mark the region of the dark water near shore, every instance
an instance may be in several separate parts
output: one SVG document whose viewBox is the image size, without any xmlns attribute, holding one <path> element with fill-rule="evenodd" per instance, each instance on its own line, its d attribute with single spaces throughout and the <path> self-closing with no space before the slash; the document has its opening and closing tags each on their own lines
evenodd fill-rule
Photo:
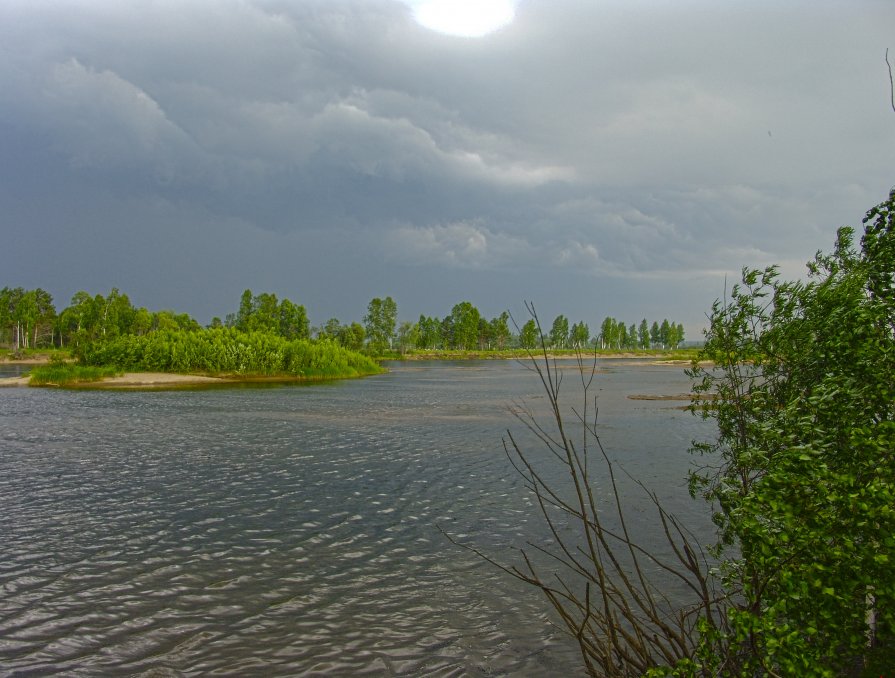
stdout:
<svg viewBox="0 0 895 678">
<path fill-rule="evenodd" d="M 511 547 L 544 537 L 544 529 L 502 450 L 501 439 L 507 428 L 521 428 L 505 409 L 514 400 L 525 399 L 537 410 L 544 402 L 536 377 L 514 362 L 396 363 L 389 374 L 361 380 L 302 387 L 170 392 L 63 391 L 30 388 L 0 389 L 0 675 L 544 675 L 572 675 L 579 671 L 575 644 L 553 627 L 544 600 L 473 555 L 450 544 L 438 527 L 509 562 L 516 562 Z M 594 385 L 606 449 L 699 528 L 704 509 L 685 495 L 688 441 L 705 431 L 705 423 L 675 408 L 680 402 L 627 400 L 629 394 L 679 394 L 689 389 L 681 368 L 605 361 Z M 575 374 L 567 369 L 564 386 L 573 405 Z M 642 525 L 649 533 L 654 521 L 643 511 Z"/>
</svg>

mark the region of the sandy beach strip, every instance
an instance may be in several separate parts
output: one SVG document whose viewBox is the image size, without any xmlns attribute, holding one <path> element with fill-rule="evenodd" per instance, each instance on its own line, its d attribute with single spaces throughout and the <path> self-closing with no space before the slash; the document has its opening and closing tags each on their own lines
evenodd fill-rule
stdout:
<svg viewBox="0 0 895 678">
<path fill-rule="evenodd" d="M 89 385 L 104 388 L 148 388 L 199 385 L 208 385 L 228 383 L 232 380 L 226 378 L 197 375 L 190 375 L 171 373 L 149 372 L 141 372 L 137 373 L 126 373 L 120 376 L 105 378 L 97 382 L 93 382 Z"/>
<path fill-rule="evenodd" d="M 189 375 L 170 373 L 142 372 L 140 373 L 126 373 L 119 376 L 105 378 L 99 381 L 75 384 L 71 386 L 78 387 L 122 389 L 140 389 L 163 388 L 187 386 L 206 386 L 230 383 L 235 380 L 226 378 L 197 375 Z M 25 376 L 0 379 L 0 387 L 29 386 L 29 376 Z"/>
<path fill-rule="evenodd" d="M 8 387 L 27 386 L 29 382 L 29 376 L 21 376 L 19 377 L 0 378 L 0 387 Z"/>
</svg>

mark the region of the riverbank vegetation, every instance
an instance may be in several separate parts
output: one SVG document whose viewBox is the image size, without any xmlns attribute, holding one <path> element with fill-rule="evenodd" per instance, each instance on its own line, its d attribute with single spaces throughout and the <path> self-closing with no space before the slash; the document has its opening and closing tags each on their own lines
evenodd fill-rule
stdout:
<svg viewBox="0 0 895 678">
<path fill-rule="evenodd" d="M 691 476 L 691 490 L 711 502 L 719 532 L 720 579 L 731 600 L 723 628 L 705 634 L 705 642 L 717 646 L 723 630 L 727 653 L 701 662 L 708 672 L 734 665 L 742 675 L 878 675 L 891 671 L 895 663 L 895 376 L 895 189 L 888 200 L 867 212 L 863 236 L 856 249 L 853 228 L 841 228 L 831 254 L 819 253 L 809 265 L 809 281 L 780 281 L 776 268 L 746 271 L 729 299 L 715 303 L 703 355 L 715 368 L 693 367 L 702 414 L 717 423 L 718 438 L 695 446 L 706 465 Z"/>
<path fill-rule="evenodd" d="M 508 311 L 488 320 L 469 300 L 457 303 L 445 317 L 421 315 L 416 321 L 398 321 L 398 304 L 389 296 L 372 298 L 362 321 L 342 322 L 332 317 L 320 326 L 311 327 L 305 307 L 271 293 L 255 294 L 247 288 L 240 297 L 236 311 L 211 320 L 206 329 L 234 329 L 246 333 L 261 333 L 292 340 L 329 341 L 347 349 L 382 359 L 415 356 L 433 358 L 470 352 L 491 358 L 508 351 L 524 354 L 539 343 L 532 321 L 516 328 Z M 152 311 L 133 305 L 128 295 L 114 287 L 107 295 L 77 292 L 68 306 L 58 313 L 51 297 L 44 289 L 0 288 L 0 347 L 8 345 L 11 355 L 20 357 L 35 350 L 64 349 L 80 350 L 86 345 L 100 343 L 123 336 L 142 336 L 157 332 L 195 332 L 204 328 L 188 314 L 168 310 Z M 645 318 L 637 325 L 606 316 L 595 335 L 585 321 L 571 322 L 562 313 L 555 318 L 546 339 L 549 350 L 559 353 L 585 349 L 611 353 L 615 352 L 676 351 L 684 339 L 683 325 L 666 320 L 649 322 Z"/>
<path fill-rule="evenodd" d="M 852 228 L 840 228 L 834 250 L 811 261 L 808 281 L 781 281 L 776 268 L 743 271 L 742 282 L 712 308 L 706 344 L 691 368 L 697 394 L 691 410 L 715 423 L 717 436 L 693 444 L 701 466 L 690 475 L 690 494 L 706 501 L 718 533 L 707 549 L 647 490 L 647 499 L 665 536 L 665 550 L 645 548 L 619 486 L 620 470 L 603 448 L 589 395 L 596 365 L 579 362 L 584 397 L 569 423 L 559 400 L 562 376 L 546 351 L 548 332 L 540 331 L 542 347 L 531 363 L 547 394 L 551 420 L 539 421 L 523 406 L 516 414 L 545 449 L 526 449 L 511 432 L 504 447 L 549 527 L 553 540 L 524 547 L 520 564 L 499 563 L 491 554 L 469 547 L 516 578 L 541 590 L 570 634 L 578 641 L 585 672 L 592 676 L 887 676 L 895 664 L 895 339 L 895 189 L 887 201 L 868 211 L 859 249 Z M 566 484 L 558 484 L 544 463 L 561 465 Z"/>
<path fill-rule="evenodd" d="M 107 296 L 79 292 L 72 300 L 72 304 L 57 315 L 48 294 L 43 291 L 4 288 L 0 293 L 0 325 L 10 343 L 9 358 L 24 359 L 41 350 L 57 358 L 52 364 L 31 372 L 31 383 L 62 385 L 97 381 L 116 372 L 133 371 L 252 376 L 283 376 L 302 379 L 334 379 L 374 374 L 383 371 L 374 360 L 324 337 L 313 341 L 309 337 L 309 325 L 304 307 L 270 294 L 253 295 L 249 289 L 241 297 L 238 311 L 228 317 L 226 326 L 215 318 L 207 329 L 187 315 L 166 311 L 152 312 L 133 306 L 127 296 L 115 289 Z M 63 364 L 68 353 L 78 364 Z"/>
<path fill-rule="evenodd" d="M 28 384 L 36 386 L 70 386 L 82 384 L 95 383 L 107 378 L 117 376 L 122 372 L 119 368 L 112 366 L 87 366 L 56 361 L 33 368 L 29 373 L 30 380 Z"/>
<path fill-rule="evenodd" d="M 268 332 L 252 331 L 246 332 L 233 328 L 213 328 L 201 330 L 160 330 L 142 335 L 124 335 L 104 341 L 81 344 L 74 353 L 84 366 L 115 366 L 123 371 L 164 372 L 266 376 L 285 375 L 310 379 L 320 379 L 353 377 L 379 373 L 383 370 L 369 357 L 346 349 L 333 342 L 325 340 L 312 342 L 306 339 L 290 339 Z"/>
<path fill-rule="evenodd" d="M 343 324 L 333 317 L 321 327 L 311 328 L 305 307 L 269 293 L 242 292 L 237 309 L 222 321 L 216 317 L 205 329 L 189 315 L 166 310 L 154 312 L 134 306 L 127 295 L 114 288 L 107 296 L 78 292 L 63 311 L 57 315 L 50 296 L 44 290 L 0 289 L 0 338 L 9 341 L 8 360 L 48 355 L 76 360 L 79 367 L 58 365 L 32 373 L 31 384 L 72 384 L 99 380 L 98 372 L 80 368 L 104 367 L 127 372 L 161 372 L 206 375 L 253 376 L 328 379 L 369 375 L 381 371 L 376 361 L 394 359 L 447 360 L 470 359 L 518 359 L 526 355 L 533 342 L 530 322 L 512 332 L 509 312 L 487 321 L 471 302 L 460 302 L 443 319 L 421 315 L 418 322 L 397 322 L 397 305 L 391 297 L 371 299 L 362 323 Z M 675 350 L 684 333 L 681 327 L 667 321 L 653 323 L 653 332 L 627 332 L 623 323 L 607 317 L 600 334 L 591 338 L 585 322 L 570 323 L 562 314 L 554 321 L 547 348 L 555 357 L 567 357 L 584 348 L 605 357 L 640 357 L 685 360 L 692 357 L 692 351 Z"/>
</svg>

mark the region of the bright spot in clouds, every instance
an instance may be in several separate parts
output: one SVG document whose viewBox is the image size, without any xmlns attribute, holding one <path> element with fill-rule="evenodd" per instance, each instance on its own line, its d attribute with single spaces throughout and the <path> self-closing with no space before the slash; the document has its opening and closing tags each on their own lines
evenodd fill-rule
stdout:
<svg viewBox="0 0 895 678">
<path fill-rule="evenodd" d="M 515 2 L 511 0 L 407 0 L 414 10 L 414 15 L 417 22 L 428 29 L 447 34 L 466 37 L 480 37 L 497 30 L 511 22 L 515 15 Z"/>
</svg>

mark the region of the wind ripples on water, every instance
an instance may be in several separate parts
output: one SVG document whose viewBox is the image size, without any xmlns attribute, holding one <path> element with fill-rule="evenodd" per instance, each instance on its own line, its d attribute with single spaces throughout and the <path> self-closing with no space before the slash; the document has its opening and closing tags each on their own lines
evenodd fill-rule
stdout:
<svg viewBox="0 0 895 678">
<path fill-rule="evenodd" d="M 531 395 L 531 378 L 510 366 L 397 368 L 383 377 L 311 387 L 146 393 L 20 389 L 0 391 L 0 544 L 0 673 L 19 674 L 137 675 L 268 674 L 479 675 L 569 673 L 578 665 L 574 644 L 551 625 L 544 601 L 470 553 L 451 545 L 438 527 L 510 560 L 509 548 L 538 527 L 529 502 L 503 454 L 499 436 L 510 422 L 504 406 L 513 398 Z"/>
</svg>

